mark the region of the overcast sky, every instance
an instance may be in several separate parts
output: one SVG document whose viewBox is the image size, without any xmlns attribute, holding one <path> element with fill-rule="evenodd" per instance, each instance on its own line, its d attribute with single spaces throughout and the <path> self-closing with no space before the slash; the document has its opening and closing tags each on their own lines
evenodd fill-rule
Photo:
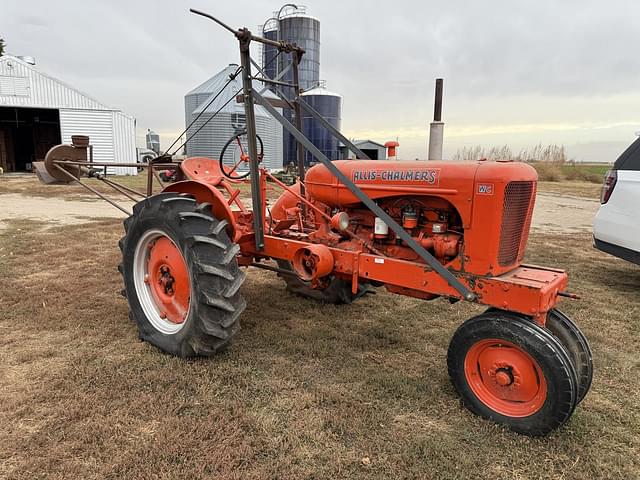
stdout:
<svg viewBox="0 0 640 480">
<path fill-rule="evenodd" d="M 539 143 L 565 144 L 578 160 L 613 160 L 640 128 L 640 2 L 629 0 L 574 0 L 396 1 L 307 0 L 308 13 L 321 20 L 321 74 L 329 89 L 344 95 L 342 128 L 349 137 L 374 139 L 382 142 L 399 136 L 402 158 L 425 157 L 428 125 L 433 113 L 434 77 L 444 77 L 445 153 L 451 155 L 461 146 L 509 144 L 514 150 Z M 102 101 L 137 118 L 139 138 L 150 128 L 159 132 L 166 147 L 184 127 L 183 95 L 228 64 L 239 61 L 237 43 L 232 35 L 211 22 L 188 12 L 189 7 L 205 10 L 235 27 L 247 26 L 255 31 L 282 4 L 274 1 L 133 0 L 2 0 L 0 11 L 0 37 L 4 37 L 10 54 L 35 56 L 39 68 Z"/>
</svg>

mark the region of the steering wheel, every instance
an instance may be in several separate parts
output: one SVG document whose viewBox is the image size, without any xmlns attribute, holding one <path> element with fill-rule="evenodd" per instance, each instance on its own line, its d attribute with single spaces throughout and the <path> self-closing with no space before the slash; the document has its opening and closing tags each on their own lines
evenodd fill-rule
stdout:
<svg viewBox="0 0 640 480">
<path fill-rule="evenodd" d="M 241 142 L 241 137 L 246 135 L 247 133 L 246 129 L 237 133 L 228 140 L 222 149 L 219 160 L 220 168 L 224 176 L 232 180 L 242 180 L 250 175 L 250 170 L 245 173 L 234 175 L 234 173 L 242 163 L 249 162 L 250 160 L 248 153 L 245 152 L 242 140 Z M 237 143 L 240 153 L 239 160 L 231 168 L 224 164 L 224 156 L 226 151 L 233 143 Z M 259 144 L 258 155 L 258 162 L 261 162 L 263 158 L 264 147 L 263 142 L 260 136 L 256 135 Z"/>
</svg>

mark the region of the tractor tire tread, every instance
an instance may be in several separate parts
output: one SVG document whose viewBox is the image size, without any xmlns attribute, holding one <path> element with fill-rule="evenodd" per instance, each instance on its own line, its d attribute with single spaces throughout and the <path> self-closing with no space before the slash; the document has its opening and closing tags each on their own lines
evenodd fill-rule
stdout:
<svg viewBox="0 0 640 480">
<path fill-rule="evenodd" d="M 568 351 L 576 372 L 578 379 L 578 395 L 577 404 L 582 401 L 590 389 L 593 377 L 593 355 L 589 344 L 586 338 L 577 325 L 568 317 L 563 313 L 557 309 L 553 309 L 549 312 L 545 326 Z"/>
<path fill-rule="evenodd" d="M 217 223 L 218 224 L 212 226 L 210 232 L 212 235 L 217 236 L 224 230 L 229 226 L 229 222 L 225 219 L 221 220 Z"/>
<path fill-rule="evenodd" d="M 210 214 L 211 212 L 212 204 L 208 202 L 203 202 L 198 204 L 195 210 L 196 212 L 201 213 L 206 213 Z"/>
<path fill-rule="evenodd" d="M 201 243 L 210 245 L 218 248 L 223 250 L 227 250 L 227 245 L 222 241 L 217 238 L 201 235 L 195 235 L 190 238 L 193 243 Z"/>
</svg>

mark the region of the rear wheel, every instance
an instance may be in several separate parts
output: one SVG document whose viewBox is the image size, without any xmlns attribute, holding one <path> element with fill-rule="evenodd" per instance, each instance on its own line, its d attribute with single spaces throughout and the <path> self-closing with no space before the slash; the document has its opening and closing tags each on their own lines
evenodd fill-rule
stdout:
<svg viewBox="0 0 640 480">
<path fill-rule="evenodd" d="M 239 318 L 246 304 L 239 290 L 246 275 L 238 269 L 236 256 L 240 248 L 231 241 L 225 230 L 227 223 L 213 218 L 209 204 L 197 204 L 193 198 L 175 193 L 163 193 L 144 200 L 135 206 L 133 215 L 125 221 L 125 236 L 120 242 L 123 259 L 120 269 L 124 279 L 126 296 L 128 300 L 132 317 L 138 326 L 140 338 L 171 354 L 183 357 L 214 354 L 227 346 L 240 329 Z"/>
<path fill-rule="evenodd" d="M 466 321 L 454 334 L 448 350 L 448 364 L 449 374 L 454 387 L 462 398 L 464 404 L 474 413 L 508 427 L 516 432 L 532 436 L 545 435 L 563 424 L 570 418 L 577 401 L 577 377 L 569 356 L 562 345 L 546 330 L 531 321 L 507 312 L 492 310 Z"/>
<path fill-rule="evenodd" d="M 312 288 L 310 282 L 303 281 L 295 273 L 290 262 L 283 260 L 276 260 L 279 269 L 291 272 L 291 275 L 285 274 L 279 274 L 287 284 L 287 290 L 298 295 L 325 303 L 334 304 L 349 304 L 371 291 L 368 285 L 359 284 L 357 293 L 353 295 L 351 282 L 332 276 L 325 280 L 325 284 L 324 288 Z"/>
</svg>

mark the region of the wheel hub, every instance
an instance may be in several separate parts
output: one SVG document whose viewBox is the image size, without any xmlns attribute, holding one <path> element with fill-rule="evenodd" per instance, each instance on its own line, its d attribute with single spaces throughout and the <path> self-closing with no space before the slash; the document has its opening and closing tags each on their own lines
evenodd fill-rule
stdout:
<svg viewBox="0 0 640 480">
<path fill-rule="evenodd" d="M 164 289 L 164 293 L 169 296 L 174 295 L 173 285 L 175 284 L 175 278 L 171 275 L 171 271 L 169 266 L 164 265 L 160 267 L 159 274 L 160 274 L 159 283 Z"/>
<path fill-rule="evenodd" d="M 187 266 L 177 246 L 168 237 L 164 236 L 149 244 L 149 250 L 145 280 L 149 286 L 153 300 L 159 312 L 161 318 L 175 324 L 182 324 L 186 319 L 188 314 L 190 297 L 190 283 Z"/>
<path fill-rule="evenodd" d="M 513 417 L 522 417 L 530 415 L 538 411 L 543 405 L 546 398 L 547 388 L 545 379 L 542 371 L 536 360 L 520 347 L 512 343 L 496 339 L 486 339 L 476 343 L 469 349 L 465 358 L 464 368 L 468 383 L 474 394 L 487 406 L 500 414 Z"/>
<path fill-rule="evenodd" d="M 501 386 L 510 386 L 513 382 L 513 376 L 509 370 L 505 369 L 500 369 L 495 372 L 495 379 L 497 383 Z"/>
</svg>

